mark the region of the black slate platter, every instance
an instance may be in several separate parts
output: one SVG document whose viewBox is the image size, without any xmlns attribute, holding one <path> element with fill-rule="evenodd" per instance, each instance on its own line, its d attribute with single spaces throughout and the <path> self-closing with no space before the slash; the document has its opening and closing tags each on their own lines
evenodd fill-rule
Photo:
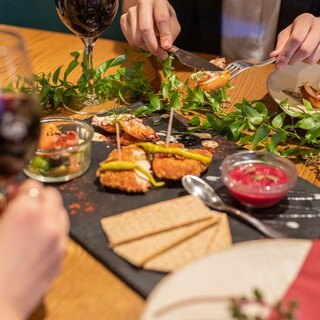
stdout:
<svg viewBox="0 0 320 320">
<path fill-rule="evenodd" d="M 107 239 L 99 223 L 102 218 L 154 203 L 186 195 L 180 182 L 168 182 L 164 187 L 151 190 L 145 194 L 128 194 L 101 187 L 95 173 L 100 162 L 106 158 L 111 150 L 115 148 L 115 144 L 111 144 L 104 141 L 93 142 L 92 149 L 92 164 L 86 173 L 80 177 L 64 184 L 57 185 L 63 196 L 65 204 L 70 214 L 71 224 L 71 237 L 98 260 L 119 277 L 143 297 L 146 298 L 158 282 L 163 278 L 166 274 L 136 268 L 115 254 L 108 247 Z M 286 200 L 271 208 L 251 212 L 257 217 L 272 225 L 277 229 L 288 233 L 291 237 L 311 239 L 318 238 L 320 231 L 319 188 L 299 178 L 297 184 Z M 232 198 L 219 180 L 219 167 L 222 160 L 226 155 L 235 152 L 237 149 L 235 144 L 216 135 L 213 139 L 218 143 L 211 165 L 203 177 L 213 186 L 224 200 L 232 205 L 240 207 Z M 262 238 L 261 234 L 248 225 L 229 216 L 230 225 L 234 243 L 244 241 Z M 189 147 L 200 147 L 201 138 L 193 136 L 185 136 L 180 133 L 185 131 L 185 125 L 175 118 L 173 134 Z M 147 123 L 153 126 L 156 132 L 165 132 L 167 125 L 167 119 L 156 115 L 148 119 Z"/>
</svg>

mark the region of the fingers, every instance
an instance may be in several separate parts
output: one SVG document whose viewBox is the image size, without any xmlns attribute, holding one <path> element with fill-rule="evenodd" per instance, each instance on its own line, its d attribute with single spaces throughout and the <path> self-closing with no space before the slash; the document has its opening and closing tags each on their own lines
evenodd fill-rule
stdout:
<svg viewBox="0 0 320 320">
<path fill-rule="evenodd" d="M 70 227 L 70 223 L 68 215 L 63 203 L 63 201 L 60 192 L 56 188 L 52 187 L 47 187 L 42 190 L 42 194 L 38 195 L 42 198 L 41 199 L 44 213 L 45 212 L 53 218 L 56 222 L 58 227 L 63 235 L 67 236 L 69 232 Z M 64 243 L 67 238 L 68 237 L 64 237 Z M 29 190 L 29 196 L 31 191 Z"/>
<path fill-rule="evenodd" d="M 155 2 L 155 12 L 154 16 L 159 35 L 161 47 L 166 50 L 172 46 L 174 41 L 181 30 L 181 28 L 176 16 L 176 14 L 172 6 L 168 2 L 166 7 L 162 6 L 159 2 Z"/>
<path fill-rule="evenodd" d="M 166 58 L 167 54 L 164 50 L 159 47 L 158 40 L 155 34 L 159 32 L 156 28 L 158 23 L 157 19 L 164 19 L 163 23 L 168 19 L 166 16 L 166 12 L 163 8 L 159 8 L 159 3 L 157 6 L 157 1 L 153 2 L 154 1 L 145 1 L 145 2 L 138 4 L 137 7 L 138 30 L 141 34 L 142 39 L 149 52 L 161 58 Z M 156 11 L 160 9 L 160 13 Z"/>
<path fill-rule="evenodd" d="M 10 195 L 9 206 L 12 201 L 16 207 L 20 209 L 21 215 L 24 215 L 27 208 L 32 218 L 39 219 L 38 215 L 45 221 L 46 221 L 53 226 L 57 226 L 62 236 L 68 235 L 70 226 L 69 218 L 66 210 L 65 210 L 62 197 L 59 191 L 53 187 L 46 187 L 40 182 L 30 179 L 28 179 L 16 186 L 10 191 Z"/>
<path fill-rule="evenodd" d="M 138 29 L 137 14 L 137 7 L 135 6 L 129 9 L 127 13 L 123 14 L 120 19 L 120 23 L 122 31 L 125 36 L 127 41 L 131 46 L 140 48 L 147 51 L 147 48 L 142 39 L 141 33 L 140 33 Z"/>
<path fill-rule="evenodd" d="M 280 69 L 286 64 L 294 64 L 303 61 L 310 64 L 317 63 L 320 57 L 320 48 L 319 50 L 320 36 L 319 32 L 320 24 L 320 19 L 309 14 L 302 14 L 288 27 L 279 33 L 276 48 L 270 55 L 270 57 L 278 56 L 277 61 L 277 68 Z"/>
<path fill-rule="evenodd" d="M 121 28 L 128 42 L 132 46 L 134 46 L 150 52 L 154 55 L 164 59 L 168 57 L 166 50 L 170 48 L 179 33 L 181 29 L 174 10 L 167 0 L 145 0 L 139 2 L 137 5 L 130 7 L 126 13 L 122 15 L 120 20 Z"/>
</svg>

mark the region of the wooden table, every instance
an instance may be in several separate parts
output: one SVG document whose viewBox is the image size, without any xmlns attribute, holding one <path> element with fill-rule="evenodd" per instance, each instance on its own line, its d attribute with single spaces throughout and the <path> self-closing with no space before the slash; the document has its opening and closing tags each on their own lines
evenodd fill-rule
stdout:
<svg viewBox="0 0 320 320">
<path fill-rule="evenodd" d="M 107 269 L 92 257 L 76 243 L 70 239 L 62 272 L 53 284 L 44 299 L 43 303 L 35 312 L 31 319 L 61 320 L 70 319 L 106 319 L 131 320 L 138 319 L 144 307 L 144 300 Z M 4 27 L 18 31 L 25 39 L 35 73 L 42 72 L 46 73 L 55 71 L 60 65 L 66 65 L 71 59 L 70 52 L 83 49 L 81 41 L 73 35 L 8 26 Z M 266 79 L 275 66 L 270 65 L 263 68 L 246 71 L 232 81 L 236 89 L 229 92 L 233 103 L 240 102 L 244 96 L 248 100 L 258 99 L 264 100 L 267 105 L 274 109 L 275 104 L 267 94 Z M 104 61 L 124 53 L 127 44 L 103 39 L 99 39 L 94 50 L 94 64 L 98 65 Z M 320 182 L 312 170 L 300 163 L 298 167 L 299 176 L 320 187 Z M 187 71 L 177 71 L 179 77 L 183 80 L 189 75 Z M 63 109 L 58 111 L 60 115 L 71 115 Z M 150 63 L 146 72 L 154 72 Z"/>
</svg>

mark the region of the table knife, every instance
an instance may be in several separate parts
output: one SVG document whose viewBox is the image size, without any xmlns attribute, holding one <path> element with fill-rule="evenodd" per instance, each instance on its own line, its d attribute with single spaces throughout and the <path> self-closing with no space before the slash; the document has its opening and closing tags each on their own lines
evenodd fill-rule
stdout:
<svg viewBox="0 0 320 320">
<path fill-rule="evenodd" d="M 197 70 L 216 72 L 221 72 L 226 71 L 223 69 L 218 67 L 212 63 L 206 60 L 187 51 L 181 49 L 173 45 L 170 49 L 167 49 L 167 51 L 174 54 L 178 59 L 181 63 L 189 67 L 193 68 Z"/>
</svg>

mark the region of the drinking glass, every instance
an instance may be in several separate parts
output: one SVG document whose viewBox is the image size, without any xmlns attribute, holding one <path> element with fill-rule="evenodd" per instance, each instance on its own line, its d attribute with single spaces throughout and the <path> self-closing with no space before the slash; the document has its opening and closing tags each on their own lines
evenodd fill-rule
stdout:
<svg viewBox="0 0 320 320">
<path fill-rule="evenodd" d="M 0 212 L 6 204 L 6 187 L 13 182 L 31 157 L 36 147 L 38 140 L 40 124 L 40 104 L 34 91 L 33 82 L 33 75 L 23 39 L 18 34 L 4 29 L 0 29 Z"/>
<path fill-rule="evenodd" d="M 95 91 L 93 81 L 94 72 L 93 65 L 93 49 L 97 39 L 113 21 L 117 13 L 118 7 L 118 0 L 55 0 L 55 4 L 58 15 L 67 28 L 70 30 L 81 39 L 85 46 L 84 62 L 88 67 L 86 94 L 83 98 L 77 98 L 69 103 L 67 108 L 73 110 L 77 113 L 85 114 L 87 112 L 77 112 L 77 110 L 84 110 L 85 106 L 93 106 L 100 103 Z"/>
</svg>

